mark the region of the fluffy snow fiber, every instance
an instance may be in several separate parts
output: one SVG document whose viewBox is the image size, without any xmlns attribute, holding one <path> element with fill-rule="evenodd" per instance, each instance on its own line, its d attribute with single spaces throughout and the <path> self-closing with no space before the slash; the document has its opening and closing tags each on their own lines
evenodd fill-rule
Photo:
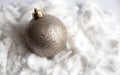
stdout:
<svg viewBox="0 0 120 75">
<path fill-rule="evenodd" d="M 107 11 L 103 11 L 103 10 L 99 8 L 99 6 L 92 2 L 87 2 L 79 4 L 69 3 L 63 0 L 33 0 L 29 5 L 26 3 L 14 3 L 2 6 L 0 6 L 0 75 L 120 75 L 120 43 L 117 37 L 116 28 L 116 22 L 113 14 Z M 34 8 L 38 8 L 43 10 L 46 13 L 51 14 L 57 17 L 63 21 L 67 29 L 68 35 L 68 41 L 66 45 L 66 49 L 62 52 L 58 54 L 52 59 L 48 59 L 44 57 L 40 57 L 30 52 L 27 48 L 25 44 L 24 37 L 24 31 L 25 27 L 32 18 L 32 13 Z"/>
</svg>

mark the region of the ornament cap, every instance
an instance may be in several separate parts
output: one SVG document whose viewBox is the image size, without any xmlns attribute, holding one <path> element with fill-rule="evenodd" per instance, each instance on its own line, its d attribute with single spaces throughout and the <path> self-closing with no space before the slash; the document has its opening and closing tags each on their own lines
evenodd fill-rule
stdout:
<svg viewBox="0 0 120 75">
<path fill-rule="evenodd" d="M 38 8 L 34 8 L 34 12 L 32 14 L 33 18 L 38 19 L 41 17 L 43 17 L 43 15 L 42 11 L 37 9 Z"/>
</svg>

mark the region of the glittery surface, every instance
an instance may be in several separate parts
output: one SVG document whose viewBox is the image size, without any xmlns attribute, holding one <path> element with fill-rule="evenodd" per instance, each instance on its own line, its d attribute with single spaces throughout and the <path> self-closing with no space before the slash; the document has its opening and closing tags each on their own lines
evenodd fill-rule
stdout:
<svg viewBox="0 0 120 75">
<path fill-rule="evenodd" d="M 63 23 L 57 18 L 51 15 L 43 15 L 45 16 L 38 18 L 40 19 L 32 19 L 29 24 L 27 28 L 26 27 L 26 32 L 25 37 L 26 35 L 26 41 L 29 47 L 31 48 L 32 52 L 36 53 L 37 55 L 49 57 L 49 56 L 53 56 L 58 53 L 65 48 L 67 39 L 67 32 L 65 27 Z"/>
</svg>

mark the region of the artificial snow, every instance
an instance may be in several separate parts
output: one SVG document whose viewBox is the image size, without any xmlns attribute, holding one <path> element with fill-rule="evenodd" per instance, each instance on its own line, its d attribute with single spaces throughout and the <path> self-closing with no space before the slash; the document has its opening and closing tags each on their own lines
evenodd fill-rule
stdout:
<svg viewBox="0 0 120 75">
<path fill-rule="evenodd" d="M 117 25 L 113 14 L 112 13 L 107 11 L 103 11 L 96 3 L 92 2 L 86 2 L 78 4 L 70 3 L 65 2 L 67 1 L 62 0 L 56 1 L 58 0 L 44 0 L 46 1 L 40 0 L 36 0 L 31 2 L 31 4 L 23 3 L 14 3 L 3 6 L 0 7 L 0 75 L 120 75 L 120 41 L 117 39 L 116 26 Z M 67 29 L 68 35 L 68 40 L 66 45 L 66 49 L 58 54 L 52 59 L 48 59 L 45 57 L 40 57 L 29 51 L 25 44 L 24 37 L 24 30 L 26 26 L 32 18 L 32 13 L 34 8 L 38 8 L 42 10 L 46 13 L 53 15 L 57 17 L 63 21 Z"/>
</svg>

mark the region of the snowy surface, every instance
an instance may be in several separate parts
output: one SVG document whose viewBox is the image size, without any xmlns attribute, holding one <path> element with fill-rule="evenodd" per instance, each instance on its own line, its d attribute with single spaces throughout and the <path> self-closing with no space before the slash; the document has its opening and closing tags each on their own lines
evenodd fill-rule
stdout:
<svg viewBox="0 0 120 75">
<path fill-rule="evenodd" d="M 73 4 L 75 3 L 70 4 L 62 0 L 56 1 L 58 0 L 41 1 L 37 0 L 31 2 L 31 6 L 25 3 L 14 3 L 7 5 L 1 6 L 0 9 L 0 62 L 0 75 L 120 75 L 120 41 L 119 41 L 116 27 L 117 25 L 115 17 L 111 12 L 107 11 L 103 11 L 96 3 L 92 2 L 84 2 L 80 4 Z M 48 60 L 48 59 L 44 57 L 42 58 L 30 52 L 26 47 L 24 41 L 24 35 L 23 37 L 24 29 L 25 27 L 32 18 L 31 14 L 33 11 L 34 7 L 42 9 L 45 13 L 48 13 L 53 15 L 59 18 L 64 22 L 67 29 L 68 35 L 68 41 L 66 47 L 68 48 L 62 52 L 56 55 L 52 60 Z"/>
</svg>

